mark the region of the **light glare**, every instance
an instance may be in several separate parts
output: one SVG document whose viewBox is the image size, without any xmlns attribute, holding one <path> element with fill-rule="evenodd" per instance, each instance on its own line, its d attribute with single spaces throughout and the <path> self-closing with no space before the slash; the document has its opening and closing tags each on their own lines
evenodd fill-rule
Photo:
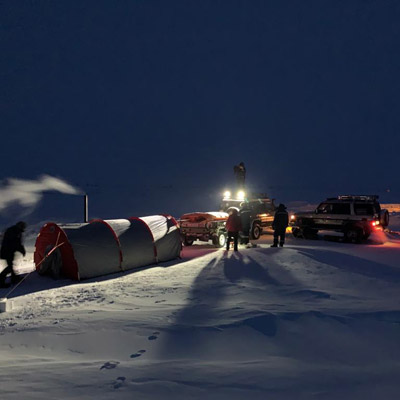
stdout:
<svg viewBox="0 0 400 400">
<path fill-rule="evenodd" d="M 245 192 L 243 191 L 239 191 L 237 194 L 237 199 L 240 200 L 244 200 L 245 198 Z"/>
</svg>

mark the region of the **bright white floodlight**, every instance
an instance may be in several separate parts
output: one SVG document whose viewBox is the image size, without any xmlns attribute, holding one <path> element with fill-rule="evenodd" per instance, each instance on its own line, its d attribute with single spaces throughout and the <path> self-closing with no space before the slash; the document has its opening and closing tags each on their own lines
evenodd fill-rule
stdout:
<svg viewBox="0 0 400 400">
<path fill-rule="evenodd" d="M 244 200 L 245 198 L 245 192 L 243 191 L 239 191 L 237 194 L 237 199 L 240 200 Z"/>
<path fill-rule="evenodd" d="M 225 191 L 224 194 L 224 198 L 229 199 L 231 196 L 231 192 L 229 191 Z"/>
</svg>

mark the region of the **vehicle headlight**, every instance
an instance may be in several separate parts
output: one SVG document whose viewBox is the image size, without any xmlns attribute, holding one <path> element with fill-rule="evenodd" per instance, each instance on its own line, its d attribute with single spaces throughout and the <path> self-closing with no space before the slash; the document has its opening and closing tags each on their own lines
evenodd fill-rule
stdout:
<svg viewBox="0 0 400 400">
<path fill-rule="evenodd" d="M 224 194 L 224 198 L 229 199 L 231 196 L 231 192 L 229 191 L 225 191 Z"/>
<path fill-rule="evenodd" d="M 245 192 L 243 191 L 239 191 L 237 194 L 237 199 L 240 200 L 244 200 L 245 198 Z"/>
</svg>

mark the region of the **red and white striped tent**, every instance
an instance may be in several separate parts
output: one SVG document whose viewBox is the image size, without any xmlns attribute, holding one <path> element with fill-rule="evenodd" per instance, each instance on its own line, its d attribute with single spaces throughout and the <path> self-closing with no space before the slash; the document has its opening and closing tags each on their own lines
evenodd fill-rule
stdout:
<svg viewBox="0 0 400 400">
<path fill-rule="evenodd" d="M 157 215 L 138 218 L 134 217 L 127 219 L 104 220 L 96 219 L 88 223 L 60 225 L 53 223 L 47 223 L 41 229 L 35 244 L 34 262 L 39 273 L 43 272 L 43 267 L 46 263 L 39 264 L 54 247 L 59 246 L 51 255 L 53 264 L 52 268 L 56 268 L 61 275 L 77 280 L 85 279 L 145 266 L 155 263 L 172 260 L 180 256 L 181 248 L 181 240 L 177 222 L 173 217 L 166 215 Z M 53 258 L 53 254 L 58 256 Z"/>
</svg>

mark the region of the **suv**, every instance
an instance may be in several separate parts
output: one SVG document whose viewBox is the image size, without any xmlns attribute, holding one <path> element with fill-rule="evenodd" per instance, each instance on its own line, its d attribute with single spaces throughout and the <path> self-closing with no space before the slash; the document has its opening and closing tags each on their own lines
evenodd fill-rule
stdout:
<svg viewBox="0 0 400 400">
<path fill-rule="evenodd" d="M 389 214 L 387 210 L 381 209 L 380 205 L 378 201 L 379 196 L 373 195 L 343 195 L 335 198 L 329 198 L 320 204 L 314 212 L 302 212 L 291 215 L 290 222 L 292 229 L 293 236 L 298 237 L 311 237 L 316 235 L 319 230 L 328 230 L 343 233 L 345 240 L 358 243 L 362 240 L 368 238 L 373 231 L 385 229 L 389 223 Z"/>
<path fill-rule="evenodd" d="M 230 209 L 235 208 L 239 211 L 241 217 L 243 228 L 241 239 L 241 243 L 247 243 L 249 239 L 258 240 L 263 232 L 263 229 L 271 228 L 276 208 L 272 199 L 268 198 L 265 193 L 253 193 L 247 199 L 243 198 L 232 198 L 226 195 L 223 199 L 220 207 L 222 211 L 229 212 Z"/>
</svg>

